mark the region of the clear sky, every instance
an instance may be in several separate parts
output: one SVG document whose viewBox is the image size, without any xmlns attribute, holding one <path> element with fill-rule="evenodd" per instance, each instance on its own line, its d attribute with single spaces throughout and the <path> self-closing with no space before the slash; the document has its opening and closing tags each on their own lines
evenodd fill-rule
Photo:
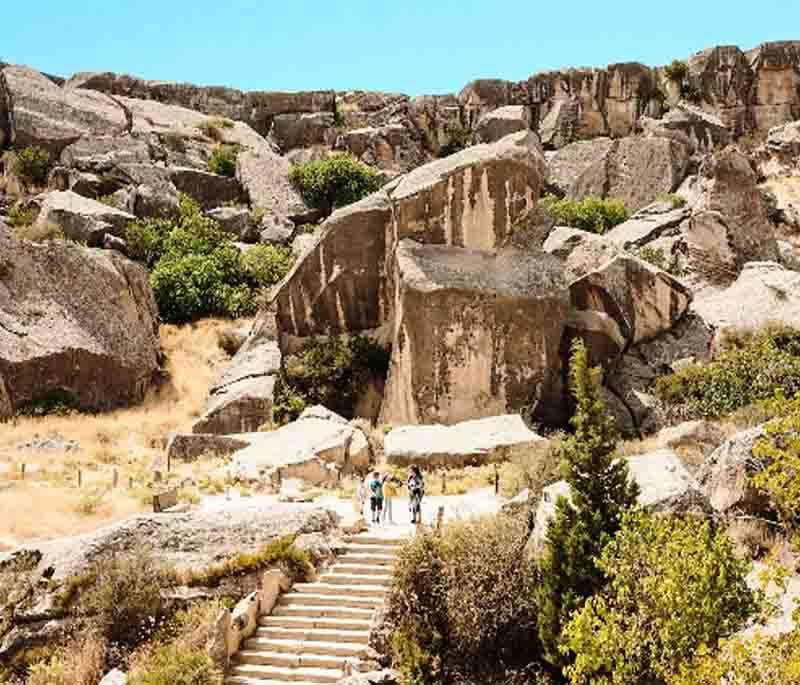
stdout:
<svg viewBox="0 0 800 685">
<path fill-rule="evenodd" d="M 56 75 L 99 70 L 134 74 L 145 78 L 230 86 L 246 89 L 296 90 L 322 88 L 387 90 L 413 94 L 454 92 L 474 78 L 493 77 L 522 80 L 535 71 L 571 66 L 600 66 L 619 61 L 639 61 L 653 66 L 716 44 L 735 44 L 747 49 L 767 40 L 800 39 L 800 0 L 590 0 L 263 0 L 4 0 L 0 12 L 0 60 L 30 65 Z"/>
</svg>

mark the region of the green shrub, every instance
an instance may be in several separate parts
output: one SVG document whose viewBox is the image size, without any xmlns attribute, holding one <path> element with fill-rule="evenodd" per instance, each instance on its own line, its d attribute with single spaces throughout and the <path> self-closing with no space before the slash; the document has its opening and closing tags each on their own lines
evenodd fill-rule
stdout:
<svg viewBox="0 0 800 685">
<path fill-rule="evenodd" d="M 666 271 L 668 266 L 666 258 L 662 249 L 659 249 L 647 246 L 642 248 L 639 252 L 638 255 L 641 259 L 662 270 Z"/>
<path fill-rule="evenodd" d="M 686 62 L 678 60 L 673 60 L 670 64 L 664 67 L 665 74 L 669 80 L 679 83 L 682 83 L 688 75 L 688 66 Z"/>
<path fill-rule="evenodd" d="M 164 606 L 160 593 L 164 575 L 150 551 L 139 549 L 124 557 L 118 556 L 103 559 L 95 563 L 91 570 L 94 575 L 94 583 L 80 595 L 80 607 L 87 613 L 94 616 L 99 629 L 111 643 L 132 646 L 140 643 L 147 638 L 164 614 Z"/>
<path fill-rule="evenodd" d="M 552 195 L 546 195 L 541 199 L 541 204 L 546 211 L 550 213 L 558 225 L 562 225 L 601 234 L 628 219 L 628 213 L 622 201 L 614 198 L 603 199 L 596 197 L 588 197 L 582 200 L 560 199 Z"/>
<path fill-rule="evenodd" d="M 589 368 L 587 348 L 579 338 L 573 343 L 570 364 L 570 388 L 577 405 L 571 421 L 575 433 L 564 440 L 560 449 L 563 475 L 570 487 L 571 501 L 563 497 L 558 499 L 554 518 L 548 527 L 544 551 L 539 566 L 541 581 L 537 589 L 538 605 L 538 633 L 545 659 L 555 667 L 565 667 L 569 660 L 562 651 L 563 629 L 572 613 L 580 608 L 586 600 L 601 589 L 606 581 L 606 570 L 598 564 L 598 557 L 620 527 L 624 514 L 636 505 L 638 487 L 629 479 L 626 461 L 616 458 L 617 433 L 613 418 L 606 413 L 601 393 L 601 368 Z"/>
<path fill-rule="evenodd" d="M 449 156 L 464 149 L 472 144 L 472 133 L 470 129 L 458 125 L 447 127 L 448 141 L 439 149 L 439 157 L 442 158 Z"/>
<path fill-rule="evenodd" d="M 131 675 L 130 685 L 223 685 L 223 673 L 215 664 L 204 648 L 187 649 L 175 644 L 157 646 L 145 663 L 134 670 Z"/>
<path fill-rule="evenodd" d="M 222 142 L 224 138 L 223 129 L 230 129 L 234 127 L 234 123 L 230 120 L 222 118 L 218 118 L 216 119 L 208 120 L 201 123 L 197 127 L 203 135 L 210 139 L 218 142 Z"/>
<path fill-rule="evenodd" d="M 18 415 L 35 417 L 48 416 L 66 416 L 77 411 L 81 408 L 80 403 L 76 395 L 64 389 L 54 389 L 41 396 L 22 405 L 17 411 Z"/>
<path fill-rule="evenodd" d="M 265 244 L 261 244 L 253 247 L 243 254 L 242 259 L 244 270 L 248 277 L 261 288 L 268 288 L 280 282 L 290 270 L 294 262 L 294 257 L 290 247 L 281 247 Z"/>
<path fill-rule="evenodd" d="M 539 445 L 531 447 L 520 453 L 516 453 L 505 463 L 500 468 L 500 486 L 501 494 L 508 497 L 513 497 L 525 489 L 529 490 L 531 501 L 538 501 L 545 487 L 561 479 L 561 453 L 563 437 L 557 436 L 551 436 L 549 440 Z"/>
<path fill-rule="evenodd" d="M 567 671 L 571 685 L 637 685 L 644 682 L 661 682 L 677 673 L 682 663 L 688 662 L 702 645 L 714 649 L 720 640 L 742 629 L 759 608 L 758 598 L 746 584 L 750 561 L 738 557 L 732 542 L 724 532 L 715 530 L 712 523 L 691 518 L 665 517 L 637 512 L 627 516 L 617 536 L 603 551 L 598 564 L 609 583 L 600 594 L 589 599 L 573 616 L 566 628 L 566 650 L 575 655 L 575 662 Z"/>
<path fill-rule="evenodd" d="M 665 194 L 667 195 L 662 195 L 657 198 L 658 201 L 668 203 L 675 209 L 681 208 L 686 206 L 687 202 L 686 198 L 676 194 Z"/>
<path fill-rule="evenodd" d="M 240 317 L 253 315 L 258 307 L 256 294 L 285 270 L 290 253 L 273 248 L 254 247 L 254 255 L 246 258 L 233 243 L 231 236 L 220 229 L 217 223 L 205 216 L 196 202 L 184 194 L 181 198 L 181 212 L 178 222 L 161 219 L 148 219 L 131 223 L 126 230 L 130 256 L 147 264 L 152 270 L 150 279 L 162 319 L 167 322 L 178 323 L 192 320 L 205 315 Z"/>
<path fill-rule="evenodd" d="M 32 146 L 16 151 L 12 164 L 12 172 L 24 182 L 30 185 L 40 186 L 46 183 L 50 165 L 50 158 L 49 154 L 46 150 Z"/>
<path fill-rule="evenodd" d="M 517 519 L 500 516 L 448 525 L 440 536 L 420 535 L 404 546 L 399 554 L 389 601 L 388 620 L 393 628 L 391 642 L 402 673 L 410 683 L 434 683 L 459 681 L 459 677 L 477 676 L 529 663 L 537 658 L 536 642 L 530 639 L 535 627 L 536 608 L 533 599 L 537 580 L 535 565 L 523 552 L 528 536 L 526 522 Z"/>
<path fill-rule="evenodd" d="M 379 189 L 381 185 L 380 177 L 376 171 L 358 161 L 347 153 L 333 155 L 327 159 L 292 166 L 290 170 L 290 180 L 296 186 L 306 202 L 328 216 L 334 209 L 354 203 Z"/>
<path fill-rule="evenodd" d="M 290 388 L 288 396 L 293 403 L 295 394 L 307 405 L 321 404 L 348 418 L 352 418 L 354 406 L 358 395 L 372 378 L 384 378 L 388 372 L 389 356 L 386 350 L 366 337 L 356 336 L 346 340 L 340 337 L 320 338 L 308 341 L 299 352 L 286 357 L 284 365 L 284 381 Z"/>
<path fill-rule="evenodd" d="M 18 204 L 15 205 L 9 210 L 7 223 L 13 227 L 23 227 L 31 225 L 34 221 L 35 217 L 33 209 L 24 209 L 22 205 Z"/>
<path fill-rule="evenodd" d="M 307 406 L 306 399 L 281 376 L 276 383 L 273 404 L 273 422 L 277 425 L 284 425 L 297 419 Z"/>
<path fill-rule="evenodd" d="M 209 159 L 208 165 L 209 171 L 215 174 L 228 177 L 234 177 L 236 172 L 236 164 L 239 151 L 238 145 L 233 145 L 221 144 L 214 149 Z"/>
<path fill-rule="evenodd" d="M 679 408 L 684 415 L 717 418 L 762 400 L 772 398 L 778 390 L 790 397 L 800 391 L 800 332 L 784 329 L 769 328 L 759 333 L 741 335 L 727 340 L 728 348 L 709 364 L 691 364 L 674 373 L 660 378 L 655 382 L 655 392 L 659 399 L 669 407 Z"/>
</svg>

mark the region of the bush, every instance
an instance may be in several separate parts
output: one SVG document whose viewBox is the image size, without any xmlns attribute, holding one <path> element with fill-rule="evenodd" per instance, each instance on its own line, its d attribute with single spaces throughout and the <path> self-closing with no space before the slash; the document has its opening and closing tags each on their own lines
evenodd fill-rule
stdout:
<svg viewBox="0 0 800 685">
<path fill-rule="evenodd" d="M 676 194 L 665 194 L 667 195 L 662 195 L 657 198 L 658 201 L 668 203 L 675 209 L 681 208 L 686 206 L 687 202 L 686 198 Z"/>
<path fill-rule="evenodd" d="M 464 149 L 472 144 L 472 133 L 470 129 L 460 126 L 452 126 L 447 128 L 448 141 L 439 149 L 439 157 L 442 158 L 449 156 Z"/>
<path fill-rule="evenodd" d="M 381 185 L 380 177 L 376 171 L 358 161 L 346 152 L 326 159 L 292 166 L 289 175 L 291 181 L 297 188 L 307 203 L 323 212 L 326 216 L 332 213 L 334 209 L 354 203 L 379 189 Z"/>
<path fill-rule="evenodd" d="M 80 403 L 76 395 L 68 391 L 61 389 L 55 389 L 23 405 L 17 411 L 18 415 L 35 417 L 48 416 L 66 416 L 81 409 Z"/>
<path fill-rule="evenodd" d="M 145 662 L 134 670 L 131 674 L 130 685 L 223 685 L 223 673 L 215 664 L 204 648 L 186 649 L 174 644 L 168 644 L 157 647 Z"/>
<path fill-rule="evenodd" d="M 81 595 L 80 604 L 85 612 L 96 617 L 98 628 L 112 644 L 134 646 L 149 637 L 163 616 L 165 609 L 159 592 L 165 576 L 149 550 L 138 550 L 129 556 L 115 556 L 95 562 L 90 572 L 95 581 Z"/>
<path fill-rule="evenodd" d="M 680 409 L 683 415 L 717 418 L 754 403 L 772 398 L 778 390 L 791 397 L 800 390 L 800 332 L 784 328 L 768 328 L 758 333 L 740 334 L 727 340 L 727 349 L 714 361 L 708 364 L 691 364 L 672 374 L 659 378 L 655 384 L 655 393 L 665 405 Z"/>
<path fill-rule="evenodd" d="M 679 83 L 682 83 L 688 75 L 688 67 L 686 62 L 678 60 L 673 60 L 670 64 L 664 67 L 665 74 L 669 80 Z"/>
<path fill-rule="evenodd" d="M 359 394 L 372 378 L 385 378 L 388 371 L 389 356 L 386 350 L 366 337 L 354 336 L 347 340 L 338 337 L 320 338 L 308 341 L 299 352 L 285 358 L 284 379 L 290 400 L 299 407 L 300 403 L 292 396 L 300 397 L 305 405 L 321 404 L 347 418 L 352 418 L 354 406 Z"/>
<path fill-rule="evenodd" d="M 18 225 L 14 230 L 14 237 L 20 240 L 26 240 L 37 243 L 41 243 L 56 240 L 63 240 L 65 237 L 61 228 L 52 222 L 46 222 L 44 223 L 34 223 L 26 225 Z"/>
<path fill-rule="evenodd" d="M 557 224 L 601 234 L 622 223 L 628 219 L 628 213 L 622 201 L 613 198 L 605 199 L 594 197 L 588 197 L 582 200 L 560 199 L 552 195 L 546 195 L 542 198 L 541 203 L 545 210 L 550 213 Z"/>
<path fill-rule="evenodd" d="M 22 205 L 18 204 L 12 207 L 9 211 L 7 223 L 13 227 L 26 227 L 32 225 L 35 217 L 33 209 L 24 209 Z"/>
<path fill-rule="evenodd" d="M 202 122 L 197 127 L 203 135 L 210 139 L 218 142 L 222 142 L 224 138 L 223 129 L 233 129 L 234 123 L 227 119 L 219 118 Z"/>
<path fill-rule="evenodd" d="M 561 476 L 561 454 L 563 438 L 556 436 L 541 444 L 532 447 L 521 453 L 513 455 L 510 460 L 500 467 L 500 481 L 501 493 L 505 496 L 512 497 L 520 493 L 523 489 L 528 489 L 530 500 L 535 502 L 539 500 L 545 487 L 559 480 Z"/>
<path fill-rule="evenodd" d="M 65 646 L 58 649 L 52 657 L 32 666 L 27 681 L 27 685 L 96 685 L 104 674 L 104 668 L 106 660 L 107 644 L 103 638 L 91 633 L 85 636 L 75 639 Z"/>
<path fill-rule="evenodd" d="M 598 565 L 608 579 L 608 585 L 601 593 L 591 598 L 573 616 L 566 629 L 566 649 L 575 655 L 575 663 L 567 669 L 571 685 L 631 685 L 668 679 L 703 646 L 714 648 L 720 640 L 742 629 L 759 607 L 756 595 L 746 586 L 749 562 L 738 557 L 731 541 L 724 532 L 716 531 L 710 522 L 638 513 L 628 515 L 615 539 L 605 548 Z"/>
<path fill-rule="evenodd" d="M 229 145 L 223 144 L 216 147 L 209 158 L 208 167 L 212 173 L 228 177 L 234 177 L 236 172 L 236 163 L 240 148 L 236 145 Z"/>
<path fill-rule="evenodd" d="M 303 395 L 294 388 L 282 376 L 278 378 L 276 383 L 273 404 L 273 420 L 276 425 L 284 425 L 297 419 L 307 406 L 307 402 Z"/>
<path fill-rule="evenodd" d="M 506 668 L 529 663 L 537 657 L 536 644 L 531 640 L 536 611 L 533 599 L 536 582 L 535 564 L 523 554 L 528 532 L 525 522 L 501 516 L 483 520 L 452 524 L 445 529 L 440 537 L 429 535 L 418 536 L 404 546 L 399 554 L 389 601 L 388 620 L 393 627 L 392 645 L 401 670 L 409 683 L 438 683 L 487 672 L 501 672 Z"/>
<path fill-rule="evenodd" d="M 290 270 L 294 262 L 294 257 L 290 247 L 281 247 L 265 244 L 260 244 L 253 247 L 243 254 L 242 258 L 243 268 L 249 279 L 262 288 L 268 288 L 280 282 Z"/>
<path fill-rule="evenodd" d="M 152 270 L 150 279 L 162 319 L 170 323 L 181 323 L 207 315 L 239 317 L 253 315 L 257 310 L 257 292 L 290 267 L 291 254 L 288 250 L 260 246 L 253 249 L 254 254 L 246 258 L 235 246 L 230 235 L 221 230 L 216 222 L 204 216 L 198 204 L 184 194 L 181 198 L 181 213 L 178 222 L 160 219 L 140 220 L 129 225 L 126 232 L 130 256 L 147 264 Z"/>
<path fill-rule="evenodd" d="M 16 151 L 12 164 L 12 172 L 28 185 L 40 186 L 46 183 L 50 165 L 50 159 L 49 154 L 46 150 L 32 146 Z"/>
</svg>

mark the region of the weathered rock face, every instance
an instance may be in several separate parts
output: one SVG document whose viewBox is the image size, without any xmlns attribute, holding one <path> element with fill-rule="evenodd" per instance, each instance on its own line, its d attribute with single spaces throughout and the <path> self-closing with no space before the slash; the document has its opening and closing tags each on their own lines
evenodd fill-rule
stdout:
<svg viewBox="0 0 800 685">
<path fill-rule="evenodd" d="M 679 235 L 682 223 L 691 215 L 690 209 L 686 207 L 675 207 L 669 202 L 656 202 L 635 213 L 630 219 L 614 228 L 603 236 L 608 241 L 626 250 L 637 249 L 662 237 Z"/>
<path fill-rule="evenodd" d="M 758 471 L 758 466 L 752 452 L 755 442 L 765 434 L 762 426 L 737 434 L 719 447 L 702 466 L 698 473 L 698 480 L 703 491 L 708 498 L 715 512 L 726 514 L 760 515 L 770 510 L 768 499 L 756 488 L 752 485 L 751 476 Z"/>
<path fill-rule="evenodd" d="M 402 173 L 424 164 L 428 158 L 421 142 L 403 124 L 394 123 L 376 127 L 358 128 L 341 134 L 336 140 L 335 149 L 345 150 L 364 163 L 378 168 L 391 175 Z"/>
<path fill-rule="evenodd" d="M 691 294 L 679 281 L 660 269 L 632 256 L 620 255 L 603 264 L 570 284 L 570 293 L 574 313 L 570 324 L 585 339 L 595 361 L 603 361 L 615 357 L 629 346 L 651 339 L 671 328 L 686 312 L 691 301 Z"/>
<path fill-rule="evenodd" d="M 793 233 L 800 229 L 800 121 L 783 125 L 770 130 L 766 143 L 757 153 L 758 172 L 764 179 L 760 188 L 766 191 L 774 198 L 775 208 L 775 219 L 786 226 L 788 233 Z"/>
<path fill-rule="evenodd" d="M 93 250 L 62 242 L 39 245 L 13 239 L 0 230 L 0 386 L 5 386 L 6 401 L 0 403 L 15 410 L 30 402 L 42 399 L 55 391 L 69 392 L 83 407 L 99 409 L 140 401 L 149 387 L 158 368 L 158 313 L 144 268 L 113 252 Z"/>
<path fill-rule="evenodd" d="M 530 113 L 527 107 L 512 105 L 496 109 L 486 113 L 478 121 L 475 134 L 477 142 L 489 143 L 497 141 L 509 134 L 530 129 Z"/>
<path fill-rule="evenodd" d="M 568 197 L 578 199 L 593 196 L 621 199 L 630 212 L 635 212 L 650 204 L 660 196 L 671 193 L 677 189 L 686 176 L 689 166 L 690 148 L 687 142 L 675 138 L 660 136 L 629 136 L 618 140 L 600 139 L 572 144 L 560 149 L 549 162 L 548 180 Z"/>
<path fill-rule="evenodd" d="M 393 347 L 381 421 L 392 424 L 453 423 L 489 415 L 496 415 L 528 409 L 543 414 L 561 409 L 556 399 L 560 366 L 559 347 L 569 304 L 560 261 L 543 253 L 506 252 L 498 254 L 448 246 L 421 245 L 407 239 L 399 244 L 395 255 Z"/>
<path fill-rule="evenodd" d="M 424 468 L 436 468 L 441 467 L 458 468 L 470 465 L 474 466 L 507 461 L 515 454 L 533 448 L 546 440 L 529 429 L 519 415 L 504 415 L 464 422 L 449 426 L 436 425 L 422 426 L 405 426 L 393 429 L 385 437 L 384 450 L 388 463 L 401 466 L 416 464 Z"/>
<path fill-rule="evenodd" d="M 125 132 L 127 124 L 124 110 L 109 96 L 85 89 L 61 87 L 41 73 L 26 67 L 9 65 L 2 68 L 0 98 L 5 104 L 8 131 L 6 135 L 7 141 L 19 147 L 35 145 L 46 149 L 56 158 L 63 149 L 83 136 L 96 135 L 121 134 Z"/>
<path fill-rule="evenodd" d="M 730 147 L 708 159 L 701 171 L 701 195 L 694 207 L 692 217 L 683 229 L 683 236 L 688 246 L 690 267 L 695 287 L 706 284 L 725 285 L 733 281 L 747 261 L 773 260 L 777 258 L 777 244 L 762 196 L 758 189 L 756 176 L 747 159 L 736 148 Z"/>
<path fill-rule="evenodd" d="M 481 249 L 492 249 L 501 244 L 510 233 L 516 219 L 534 206 L 543 186 L 545 171 L 544 160 L 535 134 L 522 132 L 508 136 L 493 145 L 477 145 L 419 168 L 405 176 L 389 190 L 393 208 L 393 234 L 396 239 L 410 238 L 423 243 L 442 244 Z"/>
<path fill-rule="evenodd" d="M 366 469 L 372 457 L 366 438 L 360 430 L 348 424 L 346 420 L 323 408 L 310 408 L 296 421 L 273 431 L 258 434 L 252 445 L 234 454 L 232 460 L 232 471 L 241 478 L 252 481 L 279 482 L 284 479 L 300 479 L 315 485 L 333 485 L 338 481 L 340 472 L 352 472 L 357 469 Z"/>
<path fill-rule="evenodd" d="M 48 193 L 42 197 L 40 211 L 37 220 L 38 224 L 52 223 L 61 228 L 65 236 L 72 240 L 85 243 L 91 247 L 101 246 L 106 233 L 119 237 L 124 237 L 127 225 L 135 220 L 135 216 L 111 206 L 81 196 L 71 191 Z"/>
<path fill-rule="evenodd" d="M 698 107 L 684 102 L 680 102 L 672 108 L 660 119 L 654 119 L 644 118 L 639 121 L 639 125 L 643 130 L 651 135 L 666 137 L 672 137 L 687 144 L 693 152 L 709 152 L 716 148 L 724 146 L 731 142 L 731 132 L 720 118 L 709 112 L 704 111 Z"/>
</svg>

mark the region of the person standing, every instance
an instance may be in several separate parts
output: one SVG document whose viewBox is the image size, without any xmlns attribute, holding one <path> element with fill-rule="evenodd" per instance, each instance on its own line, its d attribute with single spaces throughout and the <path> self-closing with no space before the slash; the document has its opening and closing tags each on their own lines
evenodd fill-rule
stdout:
<svg viewBox="0 0 800 685">
<path fill-rule="evenodd" d="M 379 524 L 383 506 L 383 484 L 379 472 L 375 470 L 369 484 L 372 519 L 372 524 Z"/>
<path fill-rule="evenodd" d="M 382 519 L 385 524 L 388 518 L 389 524 L 393 524 L 393 512 L 392 510 L 393 500 L 398 494 L 398 486 L 401 483 L 393 476 L 389 474 L 384 476 L 383 483 L 383 514 Z"/>
<path fill-rule="evenodd" d="M 421 509 L 421 504 L 424 493 L 424 480 L 421 472 L 418 466 L 413 465 L 410 470 L 410 474 L 407 482 L 409 494 L 409 503 L 412 521 L 412 524 L 418 524 L 422 522 Z"/>
</svg>

